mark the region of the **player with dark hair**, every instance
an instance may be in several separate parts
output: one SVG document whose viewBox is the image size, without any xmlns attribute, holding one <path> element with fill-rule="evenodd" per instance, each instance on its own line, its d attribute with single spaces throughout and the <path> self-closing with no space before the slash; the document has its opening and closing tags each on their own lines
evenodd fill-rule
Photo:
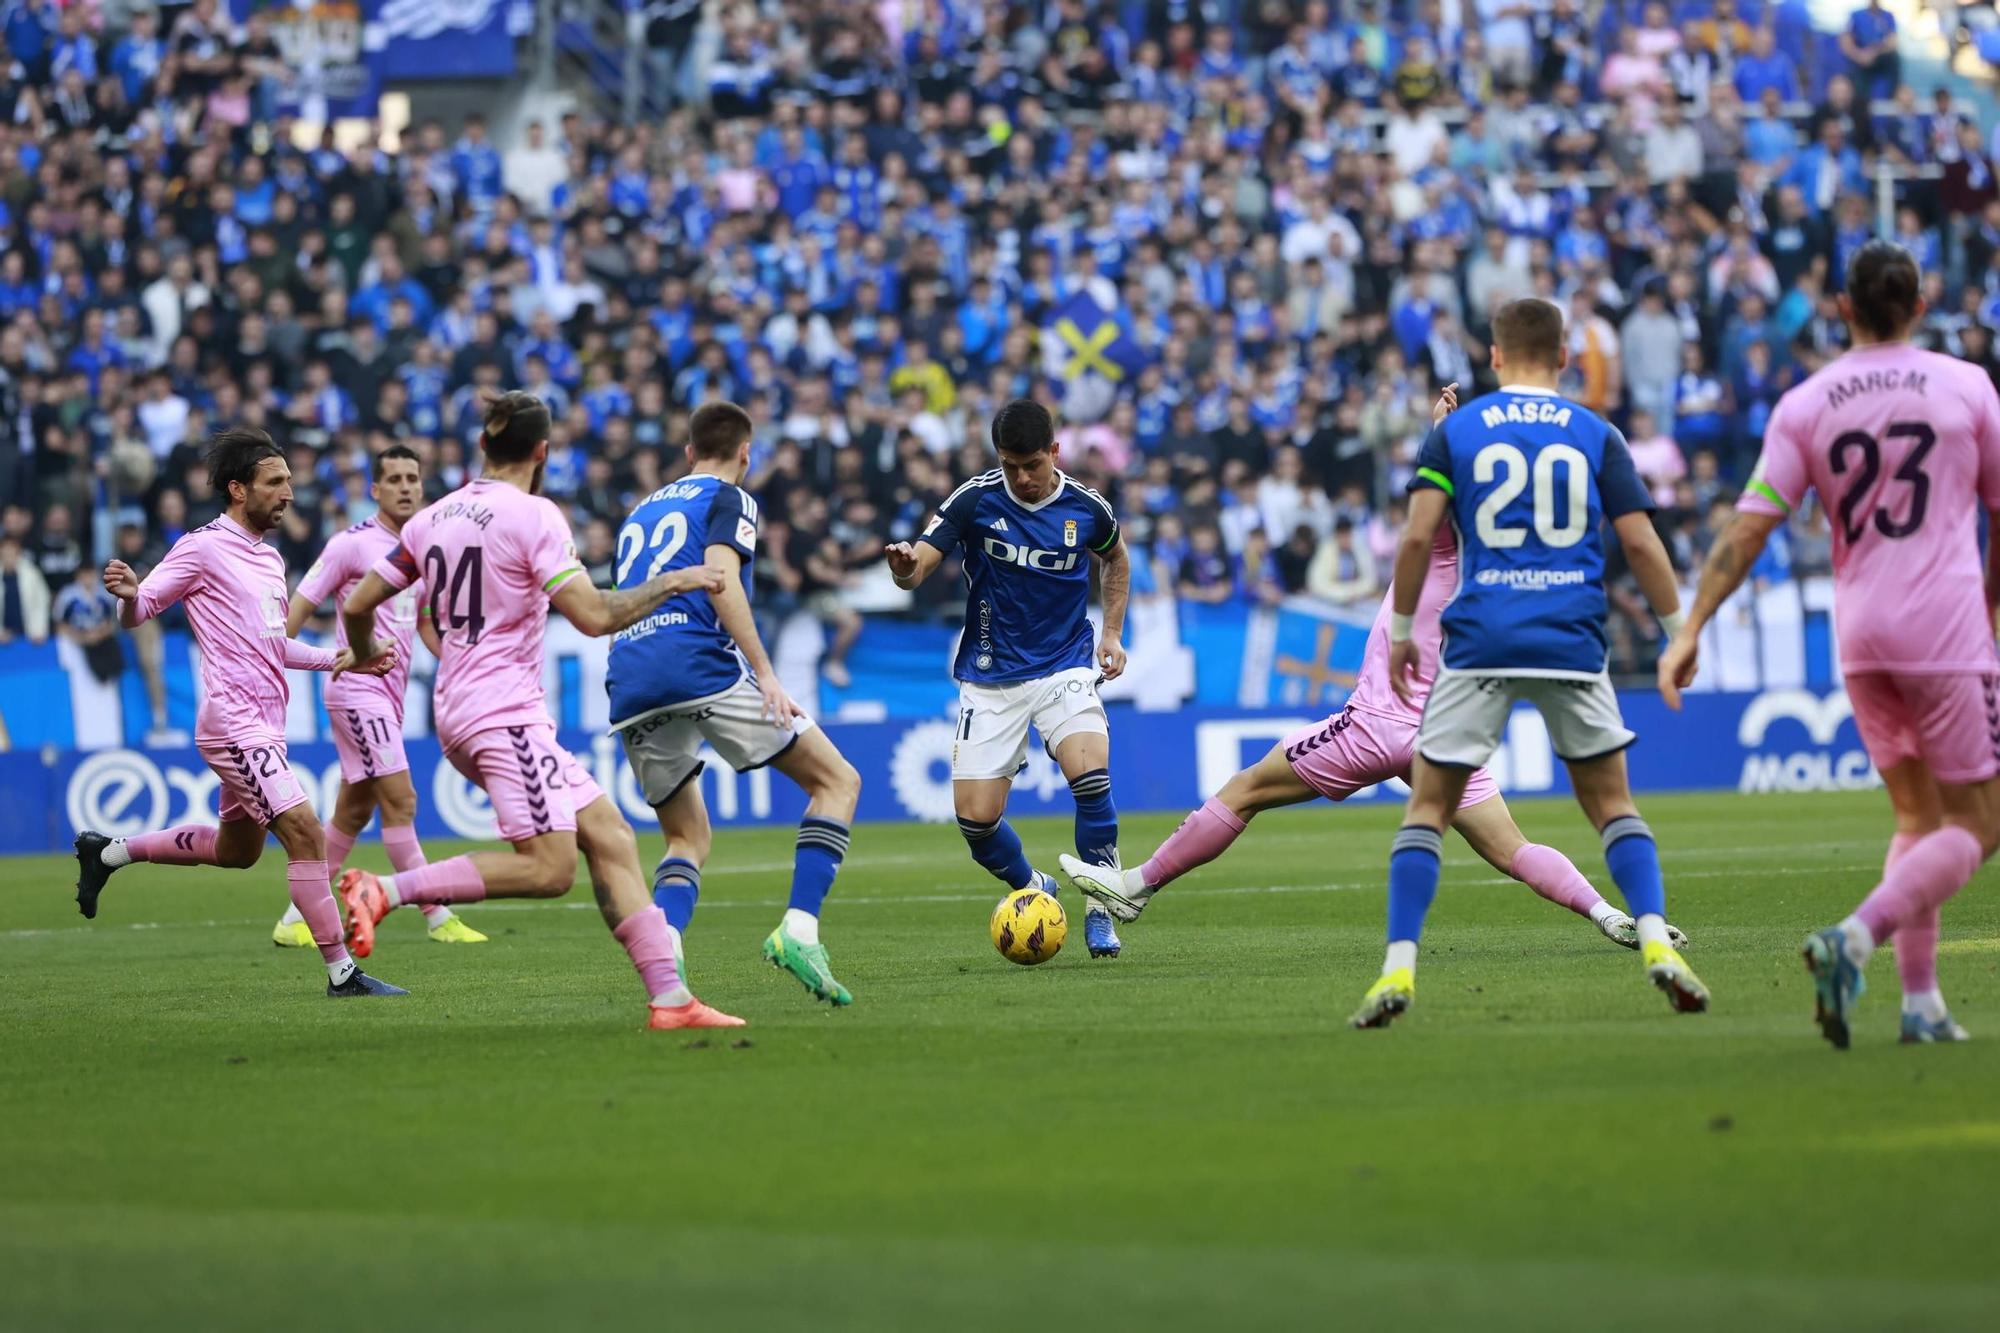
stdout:
<svg viewBox="0 0 2000 1333">
<path fill-rule="evenodd" d="M 1993 384 L 1976 365 L 1914 347 L 1909 340 L 1925 311 L 1918 264 L 1903 248 L 1879 239 L 1865 244 L 1851 260 L 1839 306 L 1854 335 L 1853 348 L 1783 395 L 1769 420 L 1760 460 L 1730 525 L 1713 544 L 1689 617 L 1658 662 L 1660 686 L 1673 707 L 1697 670 L 1698 634 L 1747 575 L 1770 535 L 1814 490 L 1832 521 L 1836 640 L 1857 729 L 1888 793 L 1895 821 L 1880 883 L 1845 921 L 1807 937 L 1803 955 L 1816 983 L 1816 1017 L 1824 1036 L 1840 1049 L 1850 1044 L 1850 1010 L 1864 989 L 1862 971 L 1875 949 L 1893 934 L 1902 988 L 1901 1040 L 1914 1043 L 1965 1040 L 1941 996 L 1936 973 L 1940 906 L 1967 883 L 2000 841 L 2000 657 L 1996 657 L 1991 609 L 2000 599 L 2000 409 Z M 1981 568 L 1980 511 L 1987 512 L 1988 556 Z"/>
<path fill-rule="evenodd" d="M 1527 700 L 1541 712 L 1579 803 L 1601 835 L 1606 863 L 1630 910 L 1647 975 L 1680 1013 L 1705 1010 L 1709 993 L 1673 946 L 1665 918 L 1665 890 L 1653 835 L 1631 800 L 1624 751 L 1636 737 L 1624 726 L 1607 668 L 1604 522 L 1608 519 L 1648 602 L 1670 632 L 1679 626 L 1678 594 L 1671 565 L 1651 521 L 1651 503 L 1619 431 L 1554 389 L 1568 358 L 1561 310 L 1544 299 L 1509 301 L 1494 314 L 1492 364 L 1503 386 L 1443 418 L 1422 446 L 1394 571 L 1388 670 L 1390 686 L 1408 704 L 1422 671 L 1414 627 L 1440 528 L 1449 517 L 1459 534 L 1458 591 L 1442 612 L 1443 643 L 1419 727 L 1404 825 L 1394 840 L 1389 869 L 1388 946 L 1382 973 L 1350 1020 L 1355 1027 L 1384 1027 L 1413 1003 L 1417 941 L 1439 881 L 1443 829 L 1460 808 L 1470 781 L 1494 753 L 1517 700 Z"/>
<path fill-rule="evenodd" d="M 1119 865 L 1118 827 L 1109 771 L 1108 723 L 1097 686 L 1122 674 L 1127 661 L 1121 638 L 1130 578 L 1129 560 L 1114 513 L 1102 496 L 1061 472 L 1052 414 L 1030 399 L 1015 399 L 1000 409 L 990 429 L 1001 467 L 967 481 L 945 501 L 916 543 L 896 542 L 885 553 L 897 586 L 914 590 L 955 550 L 962 551 L 969 603 L 954 671 L 962 690 L 952 768 L 956 816 L 974 860 L 1013 890 L 1033 885 L 1054 894 L 1057 881 L 1033 867 L 1004 813 L 1012 781 L 1023 767 L 1031 725 L 1070 785 L 1076 803 L 1075 844 L 1079 860 L 1114 873 Z M 1089 902 L 1085 917 L 1087 947 L 1093 957 L 1115 957 L 1121 948 L 1112 918 L 1099 903 Z M 1102 573 L 1104 628 L 1094 647 L 1088 607 L 1092 560 Z"/>
<path fill-rule="evenodd" d="M 381 918 L 400 903 L 447 904 L 493 897 L 554 898 L 569 892 L 582 849 L 604 918 L 646 985 L 653 1030 L 742 1025 L 696 999 L 683 982 L 665 918 L 649 899 L 633 830 L 593 778 L 557 741 L 543 692 L 544 632 L 552 605 L 588 636 L 604 637 L 638 622 L 673 597 L 720 590 L 721 572 L 700 565 L 662 573 L 628 589 L 604 594 L 583 575 L 562 511 L 538 492 L 546 463 L 550 416 L 534 395 L 513 391 L 488 403 L 480 442 L 487 461 L 483 475 L 410 518 L 393 548 L 342 603 L 346 633 L 362 661 L 378 650 L 376 611 L 396 594 L 422 579 L 439 644 L 440 668 L 435 687 L 437 733 L 448 760 L 491 798 L 499 833 L 515 851 L 466 854 L 380 878 L 351 868 L 341 879 L 351 945 L 365 958 Z"/>
<path fill-rule="evenodd" d="M 769 765 L 800 785 L 809 799 L 797 836 L 789 904 L 763 946 L 766 959 L 794 976 L 816 997 L 838 1006 L 851 1003 L 851 992 L 832 975 L 819 932 L 820 911 L 846 852 L 860 788 L 859 774 L 781 685 L 756 628 L 748 597 L 760 517 L 756 502 L 741 489 L 755 427 L 747 411 L 732 403 L 711 402 L 694 411 L 690 422 L 689 473 L 641 500 L 619 531 L 615 569 L 618 585 L 627 589 L 661 573 L 704 564 L 724 572 L 723 588 L 706 599 L 690 598 L 623 629 L 613 639 L 609 670 L 610 710 L 641 791 L 655 810 L 668 847 L 654 877 L 654 900 L 666 916 L 677 952 L 694 911 L 712 836 L 699 781 L 704 740 L 737 773 Z"/>
<path fill-rule="evenodd" d="M 277 528 L 292 500 L 289 468 L 278 446 L 262 430 L 239 428 L 215 436 L 208 454 L 211 481 L 228 504 L 223 516 L 183 537 L 142 583 L 120 559 L 106 565 L 104 586 L 121 600 L 120 623 L 133 628 L 179 601 L 200 651 L 201 690 L 195 744 L 220 781 L 220 826 L 186 825 L 124 839 L 87 831 L 77 836 L 79 910 L 93 919 L 105 881 L 117 869 L 134 861 L 247 868 L 259 861 L 269 832 L 286 849 L 288 892 L 327 968 L 329 997 L 378 996 L 407 993 L 360 973 L 346 948 L 332 892 L 321 826 L 289 764 L 286 747 L 287 669 L 331 671 L 337 679 L 356 664 L 348 649 L 313 648 L 287 635 L 285 562 L 264 537 Z M 384 677 L 399 667 L 393 650 L 357 669 Z"/>
<path fill-rule="evenodd" d="M 405 689 L 413 643 L 422 622 L 426 644 L 436 651 L 436 632 L 430 628 L 419 584 L 390 599 L 377 619 L 398 659 L 398 668 L 382 678 L 351 674 L 329 684 L 323 696 L 343 774 L 339 794 L 324 829 L 331 875 L 338 881 L 353 845 L 379 809 L 383 847 L 396 871 L 412 870 L 427 863 L 414 829 L 416 795 L 403 742 Z M 379 513 L 331 538 L 292 596 L 286 627 L 293 636 L 329 598 L 338 603 L 397 542 L 403 526 L 423 504 L 421 462 L 413 450 L 399 443 L 374 457 L 372 494 Z M 487 939 L 442 904 L 423 909 L 430 940 L 443 943 L 479 943 Z M 295 907 L 274 928 L 273 941 L 283 948 L 312 942 Z M 345 626 L 337 624 L 337 644 L 346 647 Z"/>
</svg>

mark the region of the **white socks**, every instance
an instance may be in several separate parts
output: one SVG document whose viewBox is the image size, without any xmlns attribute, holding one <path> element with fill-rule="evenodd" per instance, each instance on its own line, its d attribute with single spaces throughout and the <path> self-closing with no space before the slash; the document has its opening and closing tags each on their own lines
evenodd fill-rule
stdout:
<svg viewBox="0 0 2000 1333">
<path fill-rule="evenodd" d="M 1387 976 L 1400 969 L 1414 969 L 1417 955 L 1417 942 L 1404 940 L 1389 942 L 1381 975 Z"/>
<path fill-rule="evenodd" d="M 331 984 L 338 986 L 344 983 L 359 969 L 351 957 L 344 957 L 336 962 L 329 961 L 326 965 Z"/>
<path fill-rule="evenodd" d="M 819 923 L 817 917 L 798 909 L 787 908 L 782 923 L 785 933 L 803 944 L 815 945 L 819 944 Z"/>
<path fill-rule="evenodd" d="M 667 991 L 650 996 L 650 1004 L 655 1007 L 680 1008 L 694 1002 L 694 997 L 684 982 L 678 982 Z"/>
<path fill-rule="evenodd" d="M 423 915 L 426 922 L 427 928 L 434 929 L 441 926 L 452 918 L 453 913 L 450 907 L 440 904 L 434 904 L 423 907 Z"/>
<path fill-rule="evenodd" d="M 1856 916 L 1850 916 L 1839 925 L 1845 936 L 1845 952 L 1850 962 L 1857 968 L 1865 967 L 1877 944 L 1869 927 Z"/>
<path fill-rule="evenodd" d="M 125 838 L 120 837 L 112 840 L 100 853 L 101 863 L 108 867 L 122 867 L 132 863 L 132 857 Z"/>
<path fill-rule="evenodd" d="M 385 894 L 391 907 L 400 906 L 402 902 L 395 884 L 395 876 L 378 876 L 378 883 Z"/>
<path fill-rule="evenodd" d="M 287 926 L 302 923 L 304 919 L 296 904 L 290 905 L 278 924 L 282 926 Z"/>
<path fill-rule="evenodd" d="M 1589 909 L 1589 920 L 1601 927 L 1606 919 L 1624 915 L 1619 909 L 1612 906 L 1608 901 L 1601 899 Z"/>
<path fill-rule="evenodd" d="M 1642 946 L 1654 943 L 1670 947 L 1670 941 L 1663 916 L 1658 914 L 1645 914 L 1636 918 L 1635 924 L 1638 937 Z"/>
<path fill-rule="evenodd" d="M 1906 993 L 1902 999 L 1902 1013 L 1918 1015 L 1929 1023 L 1943 1022 L 1949 1014 L 1940 990 L 1934 988 L 1923 992 Z"/>
</svg>

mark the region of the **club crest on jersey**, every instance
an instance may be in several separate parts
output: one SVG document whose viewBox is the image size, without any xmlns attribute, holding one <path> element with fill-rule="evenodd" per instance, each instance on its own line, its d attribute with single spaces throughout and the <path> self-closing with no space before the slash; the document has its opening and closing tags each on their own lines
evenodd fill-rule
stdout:
<svg viewBox="0 0 2000 1333">
<path fill-rule="evenodd" d="M 1079 557 L 1075 551 L 1064 553 L 1013 544 L 988 535 L 983 542 L 983 549 L 988 556 L 997 561 L 1046 572 L 1064 572 L 1075 568 Z"/>
<path fill-rule="evenodd" d="M 1064 526 L 1064 547 L 1071 548 L 1076 547 L 1078 534 L 1077 522 L 1073 520 L 1066 520 Z"/>
</svg>

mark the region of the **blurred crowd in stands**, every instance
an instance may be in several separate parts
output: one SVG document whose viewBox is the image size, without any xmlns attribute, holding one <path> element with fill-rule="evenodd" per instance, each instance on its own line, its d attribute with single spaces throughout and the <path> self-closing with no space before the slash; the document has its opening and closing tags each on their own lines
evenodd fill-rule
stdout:
<svg viewBox="0 0 2000 1333">
<path fill-rule="evenodd" d="M 435 493 L 461 482 L 474 456 L 482 391 L 523 386 L 555 409 L 546 491 L 569 508 L 592 573 L 608 581 L 627 506 L 677 473 L 688 411 L 717 395 L 745 403 L 762 424 L 751 482 L 767 520 L 756 573 L 764 612 L 810 611 L 830 624 L 829 675 L 860 625 L 849 590 L 962 479 L 989 466 L 985 422 L 1001 400 L 1035 393 L 1064 408 L 1063 464 L 1114 500 L 1136 552 L 1137 593 L 1263 603 L 1301 593 L 1364 608 L 1380 593 L 1412 458 L 1440 384 L 1491 388 L 1482 335 L 1496 302 L 1540 292 L 1570 312 L 1571 395 L 1625 427 L 1678 561 L 1691 568 L 1748 470 L 1775 398 L 1845 344 L 1835 299 L 1846 257 L 1876 231 L 1882 203 L 1929 276 L 1924 341 L 2000 372 L 2000 201 L 1993 147 L 1950 95 L 1903 81 L 1895 19 L 1871 2 L 1838 34 L 1813 33 L 1803 0 L 1138 0 L 765 0 L 759 4 L 656 0 L 644 12 L 651 72 L 673 105 L 635 125 L 578 113 L 498 137 L 476 117 L 342 148 L 273 114 L 284 67 L 265 27 L 209 0 L 107 20 L 93 4 L 14 0 L 5 9 L 0 119 L 0 638 L 47 635 L 51 618 L 82 647 L 109 622 L 90 570 L 114 552 L 142 570 L 220 508 L 198 461 L 204 435 L 229 422 L 262 424 L 288 447 L 298 498 L 276 539 L 299 572 L 331 533 L 367 512 L 367 458 L 394 439 L 423 454 Z M 1102 293 L 1143 365 L 1082 371 L 1047 327 L 1077 290 Z M 1825 522 L 1809 512 L 1760 572 L 1772 580 L 1826 568 Z M 1628 595 L 1619 663 L 1644 661 L 1653 633 Z M 949 614 L 956 591 L 944 578 L 922 588 L 914 614 Z"/>
</svg>

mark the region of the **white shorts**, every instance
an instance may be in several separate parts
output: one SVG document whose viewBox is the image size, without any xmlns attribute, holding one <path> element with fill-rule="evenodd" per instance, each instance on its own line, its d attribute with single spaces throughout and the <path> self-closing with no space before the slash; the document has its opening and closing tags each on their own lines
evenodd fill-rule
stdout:
<svg viewBox="0 0 2000 1333">
<path fill-rule="evenodd" d="M 1484 674 L 1440 669 L 1427 700 L 1417 738 L 1417 752 L 1430 763 L 1477 769 L 1488 763 L 1500 743 L 1515 702 L 1525 700 L 1535 705 L 1545 720 L 1555 754 L 1569 763 L 1587 761 L 1620 751 L 1632 743 L 1636 735 L 1625 727 L 1608 674 L 1582 679 Z"/>
<path fill-rule="evenodd" d="M 1070 736 L 1085 733 L 1108 735 L 1108 721 L 1097 690 L 1099 676 L 1094 667 L 1076 667 L 1039 680 L 997 685 L 962 682 L 960 708 L 952 761 L 953 780 L 978 780 L 1014 777 L 1025 763 L 1030 725 L 1040 733 L 1044 748 L 1052 755 L 1057 745 Z"/>
<path fill-rule="evenodd" d="M 801 716 L 792 730 L 776 725 L 765 713 L 762 694 L 748 677 L 730 690 L 717 696 L 650 715 L 619 729 L 630 766 L 647 803 L 656 806 L 665 803 L 703 770 L 706 762 L 697 756 L 704 740 L 731 769 L 739 773 L 767 765 L 787 751 L 815 723 Z"/>
</svg>

